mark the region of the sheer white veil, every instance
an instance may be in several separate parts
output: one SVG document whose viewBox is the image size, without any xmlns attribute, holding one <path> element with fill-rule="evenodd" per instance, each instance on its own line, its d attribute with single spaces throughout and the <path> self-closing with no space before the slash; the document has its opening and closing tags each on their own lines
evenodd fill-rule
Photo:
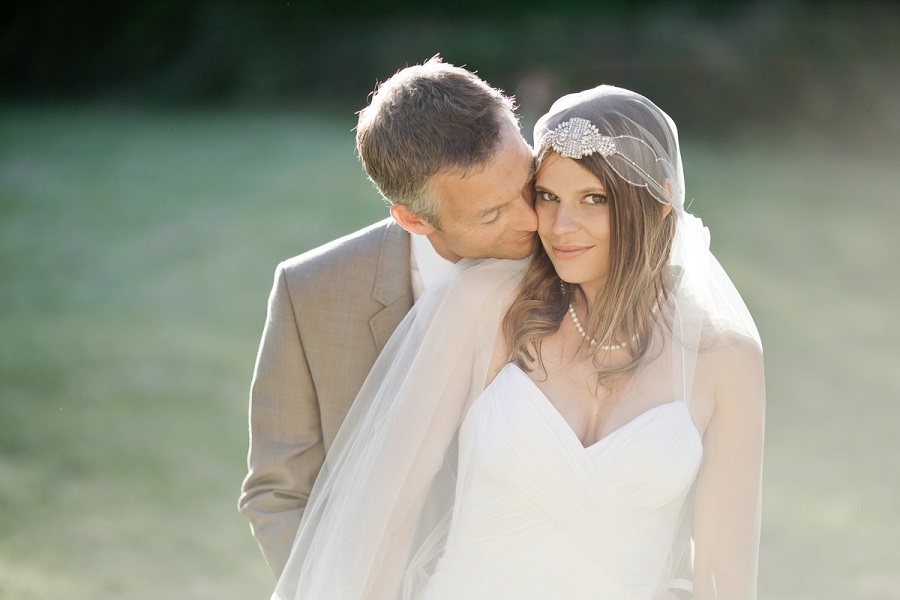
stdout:
<svg viewBox="0 0 900 600">
<path fill-rule="evenodd" d="M 456 435 L 471 402 L 483 391 L 500 323 L 519 289 L 529 261 L 462 260 L 444 282 L 427 291 L 397 329 L 366 380 L 317 478 L 289 559 L 271 598 L 279 600 L 321 598 L 419 598 L 442 550 L 452 514 L 456 485 Z M 692 586 L 666 583 L 700 577 L 703 597 L 736 598 L 730 583 L 740 579 L 740 597 L 754 598 L 759 524 L 762 406 L 731 412 L 717 398 L 713 414 L 735 414 L 746 420 L 746 453 L 717 460 L 719 450 L 731 452 L 725 433 L 712 434 L 708 396 L 726 394 L 717 382 L 733 376 L 740 383 L 746 380 L 747 356 L 762 356 L 756 326 L 736 289 L 709 250 L 709 233 L 698 219 L 684 211 L 684 182 L 676 126 L 662 110 L 638 94 L 606 85 L 558 100 L 535 128 L 536 147 L 550 145 L 562 155 L 601 152 L 611 168 L 630 184 L 646 188 L 658 202 L 671 205 L 678 221 L 669 266 L 671 284 L 661 298 L 652 345 L 624 395 L 622 405 L 648 398 L 653 402 L 680 400 L 687 404 L 703 438 L 703 465 L 684 505 L 660 589 Z M 721 473 L 736 470 L 733 479 Z M 734 402 L 754 403 L 739 396 Z"/>
<path fill-rule="evenodd" d="M 528 261 L 463 261 L 458 264 L 445 282 L 426 292 L 395 332 L 370 373 L 336 439 L 315 484 L 287 564 L 272 598 L 416 598 L 441 550 L 454 499 L 456 433 L 469 402 L 482 391 L 498 325 Z"/>
<path fill-rule="evenodd" d="M 575 159 L 585 154 L 600 154 L 615 174 L 633 186 L 645 188 L 659 203 L 671 206 L 677 224 L 667 267 L 668 279 L 659 301 L 659 314 L 646 352 L 608 420 L 618 423 L 651 406 L 677 399 L 685 402 L 703 439 L 703 458 L 694 487 L 685 504 L 679 534 L 672 542 L 670 581 L 693 578 L 694 582 L 662 586 L 693 588 L 697 598 L 755 598 L 760 516 L 760 498 L 765 399 L 760 338 L 751 314 L 729 277 L 710 251 L 710 233 L 699 218 L 685 211 L 684 176 L 677 129 L 671 118 L 648 99 L 629 90 L 605 85 L 560 98 L 535 126 L 535 145 Z"/>
</svg>

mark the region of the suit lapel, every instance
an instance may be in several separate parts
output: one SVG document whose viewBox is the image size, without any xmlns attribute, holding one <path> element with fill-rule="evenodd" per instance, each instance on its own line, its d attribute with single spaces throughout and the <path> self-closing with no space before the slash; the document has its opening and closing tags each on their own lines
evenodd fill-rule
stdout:
<svg viewBox="0 0 900 600">
<path fill-rule="evenodd" d="M 387 227 L 380 247 L 372 298 L 384 305 L 383 309 L 374 314 L 369 321 L 372 334 L 378 352 L 381 352 L 391 335 L 413 304 L 410 269 L 410 245 L 409 234 L 392 221 Z"/>
</svg>

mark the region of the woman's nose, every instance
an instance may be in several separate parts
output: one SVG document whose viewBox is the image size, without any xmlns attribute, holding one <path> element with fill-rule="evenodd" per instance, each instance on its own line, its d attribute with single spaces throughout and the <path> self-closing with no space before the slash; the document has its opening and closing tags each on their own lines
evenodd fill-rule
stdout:
<svg viewBox="0 0 900 600">
<path fill-rule="evenodd" d="M 571 232 L 577 228 L 577 221 L 571 207 L 567 206 L 564 202 L 560 201 L 555 212 L 552 225 L 553 232 L 557 234 L 563 234 Z"/>
</svg>

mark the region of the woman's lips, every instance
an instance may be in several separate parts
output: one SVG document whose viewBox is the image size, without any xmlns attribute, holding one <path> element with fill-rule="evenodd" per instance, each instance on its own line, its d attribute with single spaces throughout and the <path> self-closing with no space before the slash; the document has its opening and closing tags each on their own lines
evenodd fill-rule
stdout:
<svg viewBox="0 0 900 600">
<path fill-rule="evenodd" d="M 571 258 L 579 256 L 589 251 L 592 247 L 588 246 L 562 245 L 552 245 L 551 247 L 555 256 L 559 258 Z"/>
</svg>

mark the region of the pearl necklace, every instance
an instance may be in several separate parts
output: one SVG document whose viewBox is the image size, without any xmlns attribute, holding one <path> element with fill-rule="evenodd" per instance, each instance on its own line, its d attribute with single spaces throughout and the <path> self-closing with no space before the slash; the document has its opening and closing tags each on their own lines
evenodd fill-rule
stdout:
<svg viewBox="0 0 900 600">
<path fill-rule="evenodd" d="M 567 311 L 577 331 L 579 332 L 583 339 L 588 340 L 592 347 L 598 345 L 598 340 L 588 337 L 574 309 L 573 305 L 569 303 Z M 622 342 L 613 344 L 605 344 L 600 346 L 600 350 L 607 352 L 617 351 L 627 346 L 629 343 L 627 340 Z M 663 296 L 661 291 L 656 304 L 652 307 L 651 312 L 655 314 L 659 311 L 659 301 Z M 631 337 L 630 343 L 636 342 L 637 338 L 636 334 Z M 560 281 L 560 289 L 565 292 L 564 282 Z"/>
<path fill-rule="evenodd" d="M 581 334 L 582 338 L 589 341 L 591 346 L 596 346 L 598 343 L 597 339 L 589 338 L 575 312 L 573 305 L 570 303 L 568 306 L 568 313 L 577 331 Z M 607 352 L 612 352 L 624 348 L 629 343 L 624 341 L 620 343 L 599 345 L 601 350 Z M 636 341 L 637 336 L 633 335 L 630 342 Z"/>
</svg>

